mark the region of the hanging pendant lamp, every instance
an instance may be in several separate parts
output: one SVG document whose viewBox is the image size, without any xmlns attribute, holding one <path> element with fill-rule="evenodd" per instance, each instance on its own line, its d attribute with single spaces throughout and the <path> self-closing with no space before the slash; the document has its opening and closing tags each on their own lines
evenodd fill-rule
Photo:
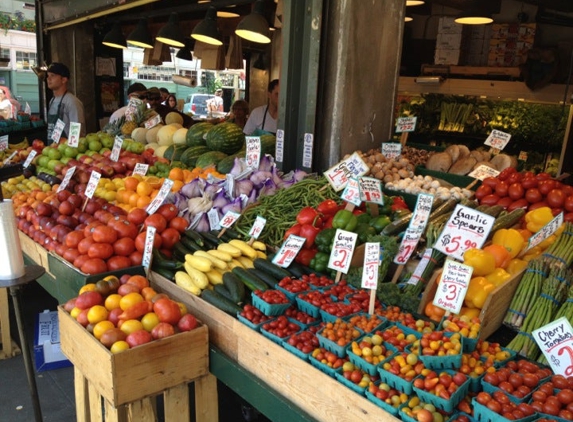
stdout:
<svg viewBox="0 0 573 422">
<path fill-rule="evenodd" d="M 125 37 L 122 32 L 120 26 L 116 22 L 112 28 L 105 36 L 101 43 L 109 47 L 121 49 L 127 49 L 127 43 Z"/>
<path fill-rule="evenodd" d="M 184 37 L 179 27 L 178 22 L 177 13 L 171 13 L 168 23 L 162 27 L 156 37 L 156 41 L 157 40 L 168 45 L 180 48 L 184 47 Z"/>
<path fill-rule="evenodd" d="M 127 43 L 138 47 L 147 48 L 153 48 L 154 46 L 153 39 L 148 29 L 146 19 L 141 19 L 138 23 L 135 29 L 128 35 L 127 39 Z"/>
<path fill-rule="evenodd" d="M 459 24 L 472 25 L 476 25 L 489 24 L 493 22 L 493 19 L 490 13 L 485 12 L 478 6 L 478 2 L 474 1 L 469 8 L 463 11 L 455 18 L 455 22 Z"/>
<path fill-rule="evenodd" d="M 406 6 L 416 6 L 425 4 L 425 1 L 421 0 L 406 0 Z"/>
<path fill-rule="evenodd" d="M 242 20 L 237 26 L 235 33 L 240 37 L 250 41 L 265 44 L 271 42 L 269 31 L 269 25 L 264 15 L 264 4 L 263 0 L 257 0 L 254 7 L 253 11 Z"/>
<path fill-rule="evenodd" d="M 196 40 L 209 44 L 214 45 L 222 45 L 221 35 L 218 30 L 217 23 L 217 12 L 216 7 L 210 6 L 207 11 L 205 19 L 200 22 L 194 28 L 190 36 Z"/>
<path fill-rule="evenodd" d="M 192 39 L 186 39 L 185 42 L 185 47 L 180 49 L 176 55 L 175 57 L 180 59 L 183 60 L 192 61 L 193 59 L 192 53 L 194 42 Z"/>
</svg>

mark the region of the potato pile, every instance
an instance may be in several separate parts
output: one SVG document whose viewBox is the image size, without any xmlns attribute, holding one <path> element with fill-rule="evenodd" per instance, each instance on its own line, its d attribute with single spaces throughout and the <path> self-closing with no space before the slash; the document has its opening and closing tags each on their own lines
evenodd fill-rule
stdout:
<svg viewBox="0 0 573 422">
<path fill-rule="evenodd" d="M 487 151 L 482 149 L 470 150 L 466 145 L 449 145 L 444 152 L 433 154 L 425 164 L 426 168 L 430 170 L 460 175 L 466 175 L 481 165 L 485 165 L 497 170 L 501 171 L 509 167 L 517 167 L 517 161 L 516 157 L 501 153 L 493 156 Z"/>
<path fill-rule="evenodd" d="M 366 162 L 370 169 L 370 176 L 374 177 L 385 183 L 396 181 L 414 176 L 414 170 L 415 166 L 406 158 L 392 159 L 387 159 L 380 151 L 380 149 L 373 149 L 365 153 L 357 151 L 361 158 Z"/>
</svg>

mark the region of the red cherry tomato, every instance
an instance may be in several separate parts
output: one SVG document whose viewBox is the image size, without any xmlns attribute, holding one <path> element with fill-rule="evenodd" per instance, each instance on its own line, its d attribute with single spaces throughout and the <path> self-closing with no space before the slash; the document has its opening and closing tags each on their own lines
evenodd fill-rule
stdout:
<svg viewBox="0 0 573 422">
<path fill-rule="evenodd" d="M 529 177 L 524 177 L 521 181 L 521 183 L 524 189 L 526 189 L 537 188 L 539 181 L 533 176 Z"/>
<path fill-rule="evenodd" d="M 493 191 L 491 187 L 487 185 L 482 185 L 475 191 L 475 196 L 478 201 L 481 201 L 484 197 L 493 193 Z"/>
</svg>

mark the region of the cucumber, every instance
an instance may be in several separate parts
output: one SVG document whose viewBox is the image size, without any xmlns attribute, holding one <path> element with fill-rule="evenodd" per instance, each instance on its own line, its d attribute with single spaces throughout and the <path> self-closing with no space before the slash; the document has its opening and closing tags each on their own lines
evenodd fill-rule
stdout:
<svg viewBox="0 0 573 422">
<path fill-rule="evenodd" d="M 235 267 L 232 271 L 240 280 L 246 287 L 252 291 L 258 290 L 263 291 L 268 290 L 268 287 L 266 283 L 258 277 L 253 274 L 248 272 L 246 269 L 239 267 Z"/>
<path fill-rule="evenodd" d="M 183 268 L 183 263 L 175 260 L 171 260 L 166 258 L 160 251 L 155 248 L 152 249 L 153 260 L 152 264 L 153 268 L 163 268 L 171 271 L 175 271 L 179 270 Z"/>
<path fill-rule="evenodd" d="M 196 242 L 185 236 L 182 236 L 179 242 L 186 248 L 191 251 L 191 253 L 201 250 L 203 250 L 203 248 L 198 244 Z"/>
<path fill-rule="evenodd" d="M 452 198 L 447 200 L 439 206 L 432 211 L 428 219 L 428 222 L 432 222 L 434 221 L 440 216 L 446 213 L 453 211 L 456 206 L 459 202 L 455 199 Z"/>
<path fill-rule="evenodd" d="M 215 236 L 208 232 L 202 232 L 201 234 L 203 238 L 205 243 L 212 249 L 216 249 L 216 248 L 219 244 L 223 242 L 223 241 Z"/>
<path fill-rule="evenodd" d="M 233 302 L 234 303 L 236 303 L 228 289 L 222 284 L 218 284 L 218 285 L 213 286 L 213 290 L 217 293 Z"/>
<path fill-rule="evenodd" d="M 259 278 L 269 286 L 269 288 L 274 289 L 276 288 L 276 284 L 281 280 L 276 280 L 273 276 L 268 274 L 263 271 L 259 270 L 255 268 L 253 268 L 246 270 L 249 272 L 253 274 Z"/>
<path fill-rule="evenodd" d="M 200 246 L 204 246 L 204 244 L 203 237 L 199 233 L 192 229 L 188 229 L 184 231 L 183 235 L 195 242 L 196 244 Z"/>
<path fill-rule="evenodd" d="M 213 290 L 206 289 L 201 292 L 201 298 L 212 305 L 216 307 L 222 311 L 236 317 L 237 313 L 242 311 L 241 307 L 240 307 L 235 303 Z"/>
<path fill-rule="evenodd" d="M 153 267 L 152 265 L 152 271 L 172 281 L 174 280 L 175 275 L 175 271 L 172 271 L 164 268 L 158 267 Z"/>
<path fill-rule="evenodd" d="M 294 261 L 292 261 L 292 263 L 285 269 L 290 272 L 293 277 L 298 278 L 300 279 L 303 275 L 307 274 L 305 270 L 304 269 L 305 267 L 298 263 Z"/>
<path fill-rule="evenodd" d="M 512 227 L 520 221 L 522 217 L 526 214 L 526 210 L 522 208 L 518 208 L 504 215 L 497 218 L 496 219 L 489 234 L 488 239 L 491 238 L 496 231 L 503 228 L 507 229 Z"/>
<path fill-rule="evenodd" d="M 492 206 L 486 206 L 487 208 L 483 210 L 479 210 L 482 212 L 486 214 L 497 218 L 504 209 L 502 206 L 498 205 L 494 205 Z"/>
<path fill-rule="evenodd" d="M 396 235 L 406 230 L 411 219 L 413 215 L 412 211 L 408 213 L 393 221 L 389 224 L 384 227 L 381 233 L 386 236 L 391 236 Z"/>
<path fill-rule="evenodd" d="M 241 303 L 245 300 L 246 294 L 245 290 L 245 286 L 241 280 L 234 274 L 230 271 L 223 274 L 223 284 L 227 289 L 230 292 L 231 298 L 235 303 Z"/>
<path fill-rule="evenodd" d="M 255 268 L 273 276 L 276 280 L 281 280 L 286 277 L 291 277 L 290 272 L 280 267 L 265 259 L 259 258 L 255 258 L 253 262 Z"/>
</svg>

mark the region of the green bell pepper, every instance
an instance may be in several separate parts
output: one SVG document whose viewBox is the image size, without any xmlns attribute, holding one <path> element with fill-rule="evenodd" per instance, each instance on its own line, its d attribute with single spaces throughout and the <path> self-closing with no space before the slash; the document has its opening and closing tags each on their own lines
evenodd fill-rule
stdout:
<svg viewBox="0 0 573 422">
<path fill-rule="evenodd" d="M 371 217 L 368 213 L 357 214 L 357 225 L 363 224 L 367 224 L 370 222 L 371 218 Z"/>
<path fill-rule="evenodd" d="M 370 222 L 370 226 L 372 226 L 375 230 L 376 234 L 380 233 L 387 225 L 391 223 L 391 221 L 388 215 L 380 215 L 380 216 L 373 218 Z"/>
<path fill-rule="evenodd" d="M 351 211 L 343 209 L 338 211 L 335 215 L 332 223 L 332 227 L 336 229 L 340 229 L 348 231 L 353 231 L 356 227 L 358 223 L 357 217 Z"/>
<path fill-rule="evenodd" d="M 314 270 L 318 272 L 323 272 L 327 270 L 330 256 L 328 253 L 320 252 L 319 251 L 311 261 L 309 267 Z"/>
<path fill-rule="evenodd" d="M 337 229 L 331 228 L 327 228 L 319 232 L 316 237 L 314 242 L 320 252 L 328 253 L 329 254 L 331 250 L 336 230 Z"/>
<path fill-rule="evenodd" d="M 364 223 L 357 225 L 355 231 L 358 235 L 358 239 L 360 243 L 365 243 L 367 240 L 369 236 L 376 235 L 377 233 L 375 229 L 371 225 Z"/>
</svg>

